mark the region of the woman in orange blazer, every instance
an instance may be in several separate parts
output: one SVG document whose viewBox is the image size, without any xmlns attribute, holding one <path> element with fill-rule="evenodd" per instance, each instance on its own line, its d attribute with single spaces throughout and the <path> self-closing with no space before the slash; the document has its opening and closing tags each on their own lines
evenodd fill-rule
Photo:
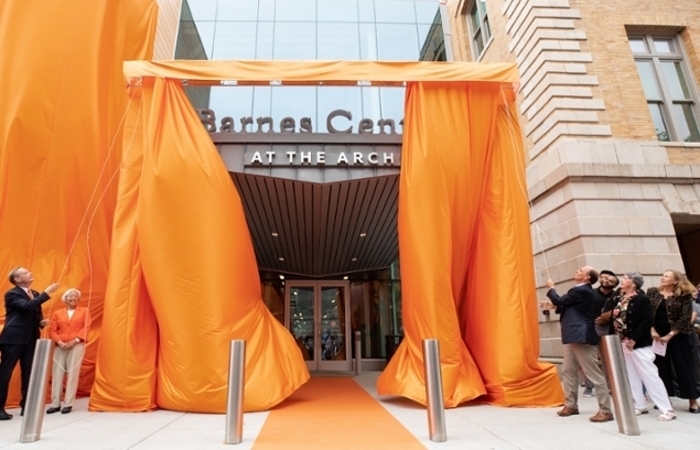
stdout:
<svg viewBox="0 0 700 450">
<path fill-rule="evenodd" d="M 63 414 L 70 413 L 75 399 L 78 383 L 78 379 L 85 350 L 87 334 L 90 327 L 90 315 L 88 309 L 76 306 L 82 294 L 77 289 L 71 288 L 63 294 L 62 301 L 66 304 L 66 308 L 55 312 L 51 320 L 50 336 L 55 343 L 52 386 L 52 402 L 46 414 L 51 414 L 59 411 Z M 64 374 L 67 374 L 67 378 L 63 408 L 60 403 L 62 391 Z"/>
</svg>

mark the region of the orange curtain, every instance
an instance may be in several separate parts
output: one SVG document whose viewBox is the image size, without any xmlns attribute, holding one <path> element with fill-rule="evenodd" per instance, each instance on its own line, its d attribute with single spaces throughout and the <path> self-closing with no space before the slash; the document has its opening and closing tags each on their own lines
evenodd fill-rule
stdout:
<svg viewBox="0 0 700 450">
<path fill-rule="evenodd" d="M 403 314 L 405 338 L 378 381 L 380 395 L 402 395 L 425 405 L 422 339 L 439 338 L 445 403 L 449 407 L 477 398 L 494 404 L 512 406 L 549 406 L 563 403 L 563 395 L 555 367 L 538 363 L 539 343 L 535 292 L 524 167 L 524 156 L 512 89 L 509 84 L 491 83 L 409 83 L 405 104 L 405 118 L 399 198 L 399 234 Z"/>
<path fill-rule="evenodd" d="M 146 410 L 157 406 L 169 409 L 205 412 L 225 412 L 229 346 L 231 339 L 243 339 L 247 342 L 244 409 L 248 411 L 267 409 L 283 400 L 307 380 L 309 376 L 300 351 L 291 335 L 272 315 L 262 301 L 257 264 L 241 201 L 226 168 L 178 81 L 148 78 L 143 81 L 140 114 L 129 114 L 129 127 L 136 129 L 138 137 L 129 143 L 125 134 L 124 147 L 129 156 L 123 166 L 114 225 L 114 241 L 111 257 L 115 264 L 110 271 L 105 320 L 110 324 L 104 328 L 98 363 L 98 371 L 90 405 L 93 410 Z"/>
<path fill-rule="evenodd" d="M 52 300 L 44 305 L 44 317 L 50 318 L 53 311 L 64 306 L 58 299 L 68 287 L 75 287 L 82 291 L 81 305 L 89 308 L 93 319 L 80 377 L 79 394 L 89 393 L 93 382 L 96 352 L 103 314 L 104 291 L 107 277 L 111 229 L 117 183 L 109 178 L 117 172 L 121 156 L 122 119 L 129 100 L 124 89 L 122 60 L 150 58 L 155 32 L 157 9 L 154 0 L 121 0 L 113 1 L 73 0 L 41 2 L 7 0 L 0 2 L 0 187 L 0 282 L 3 292 L 10 287 L 6 275 L 14 266 L 24 266 L 33 271 L 36 280 L 33 287 L 39 291 L 55 280 L 62 285 Z M 11 384 L 8 407 L 19 403 L 19 377 L 17 372 Z"/>
</svg>

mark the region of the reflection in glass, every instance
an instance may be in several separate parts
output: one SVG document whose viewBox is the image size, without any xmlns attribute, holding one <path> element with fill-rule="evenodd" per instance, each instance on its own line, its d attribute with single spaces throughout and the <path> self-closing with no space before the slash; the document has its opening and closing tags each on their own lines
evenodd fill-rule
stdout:
<svg viewBox="0 0 700 450">
<path fill-rule="evenodd" d="M 259 0 L 258 17 L 258 21 L 273 21 L 275 13 L 275 0 Z"/>
<path fill-rule="evenodd" d="M 316 36 L 315 23 L 311 22 L 275 22 L 273 59 L 278 60 L 316 60 Z"/>
<path fill-rule="evenodd" d="M 377 38 L 375 24 L 360 24 L 359 30 L 360 34 L 360 56 L 362 60 L 378 60 L 377 49 Z"/>
<path fill-rule="evenodd" d="M 654 75 L 651 61 L 636 61 L 637 68 L 640 76 L 646 97 L 649 100 L 654 100 L 661 98 Z"/>
<path fill-rule="evenodd" d="M 405 88 L 380 88 L 381 96 L 381 102 L 383 106 L 382 111 L 384 118 L 390 118 L 395 120 L 397 133 L 401 134 L 403 130 L 401 125 L 399 123 L 403 118 L 404 112 L 404 108 L 403 106 L 404 102 Z"/>
<path fill-rule="evenodd" d="M 214 47 L 212 59 L 224 60 L 239 59 L 255 59 L 256 45 L 256 22 L 226 22 L 218 21 L 214 41 Z"/>
<path fill-rule="evenodd" d="M 671 98 L 674 100 L 685 99 L 691 99 L 690 92 L 682 68 L 680 61 L 662 61 L 661 64 L 666 82 L 671 94 Z"/>
<path fill-rule="evenodd" d="M 680 135 L 678 140 L 686 142 L 700 142 L 700 132 L 698 129 L 698 124 L 692 109 L 692 104 L 688 103 L 672 104 L 673 123 L 675 123 Z"/>
<path fill-rule="evenodd" d="M 420 43 L 418 39 L 417 28 L 415 24 L 408 25 L 400 24 L 384 24 L 378 23 L 376 27 L 377 31 L 378 55 L 378 60 L 390 61 L 394 60 L 405 61 L 416 61 L 419 59 Z"/>
<path fill-rule="evenodd" d="M 633 53 L 647 53 L 647 50 L 644 39 L 640 38 L 630 38 L 629 41 L 630 47 Z"/>
<path fill-rule="evenodd" d="M 416 20 L 415 11 L 413 1 L 407 0 L 375 0 L 376 21 L 379 23 L 411 23 L 415 24 Z"/>
<path fill-rule="evenodd" d="M 345 318 L 345 302 L 344 289 L 339 287 L 321 287 L 321 316 L 320 320 L 322 333 L 321 334 L 321 359 L 324 361 L 337 361 L 346 360 L 346 356 L 345 345 L 346 341 Z"/>
<path fill-rule="evenodd" d="M 315 359 L 314 348 L 314 291 L 313 287 L 290 287 L 290 331 L 301 351 L 305 361 L 312 361 Z"/>
<path fill-rule="evenodd" d="M 253 117 L 255 118 L 263 116 L 271 116 L 271 87 L 254 87 L 253 92 Z"/>
<path fill-rule="evenodd" d="M 317 56 L 319 60 L 360 60 L 360 44 L 358 27 L 356 23 L 330 23 L 320 23 L 317 25 L 318 29 L 318 49 Z"/>
<path fill-rule="evenodd" d="M 659 104 L 653 103 L 649 103 L 648 105 L 652 117 L 652 121 L 654 125 L 656 134 L 659 141 L 670 141 L 670 138 L 661 109 Z"/>
<path fill-rule="evenodd" d="M 317 0 L 318 11 L 317 12 L 319 22 L 357 22 L 358 18 L 358 8 L 357 1 L 349 0 L 340 1 L 336 0 Z"/>
</svg>

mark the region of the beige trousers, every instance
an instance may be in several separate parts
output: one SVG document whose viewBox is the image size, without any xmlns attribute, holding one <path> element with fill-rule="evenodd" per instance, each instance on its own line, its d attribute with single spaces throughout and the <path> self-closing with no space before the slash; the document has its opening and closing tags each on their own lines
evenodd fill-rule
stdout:
<svg viewBox="0 0 700 450">
<path fill-rule="evenodd" d="M 598 350 L 597 346 L 577 343 L 565 344 L 563 347 L 563 361 L 561 374 L 565 397 L 565 405 L 572 408 L 578 408 L 578 402 L 579 378 L 578 371 L 580 367 L 587 378 L 594 385 L 595 393 L 599 407 L 599 411 L 606 413 L 611 413 L 611 404 L 607 386 L 601 367 L 598 361 Z"/>
<path fill-rule="evenodd" d="M 67 377 L 63 407 L 72 407 L 75 399 L 80 371 L 85 351 L 85 342 L 77 343 L 77 344 L 68 350 L 63 350 L 59 346 L 55 346 L 53 359 L 52 382 L 52 400 L 51 407 L 60 407 L 64 374 L 67 373 Z"/>
</svg>

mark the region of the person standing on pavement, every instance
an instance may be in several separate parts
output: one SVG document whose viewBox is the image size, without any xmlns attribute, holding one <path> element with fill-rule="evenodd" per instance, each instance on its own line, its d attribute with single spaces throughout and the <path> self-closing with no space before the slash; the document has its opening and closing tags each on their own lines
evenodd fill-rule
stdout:
<svg viewBox="0 0 700 450">
<path fill-rule="evenodd" d="M 0 336 L 0 349 L 1 353 L 0 364 L 0 420 L 10 420 L 13 416 L 5 411 L 5 406 L 7 399 L 10 380 L 15 366 L 19 361 L 21 370 L 21 400 L 20 404 L 23 414 L 35 349 L 36 341 L 40 336 L 40 330 L 49 322 L 43 319 L 41 305 L 50 299 L 50 295 L 58 289 L 58 284 L 54 283 L 49 286 L 41 293 L 30 288 L 34 280 L 33 275 L 30 271 L 22 267 L 16 267 L 9 274 L 9 282 L 15 286 L 5 293 L 5 323 Z"/>
<path fill-rule="evenodd" d="M 549 289 L 547 296 L 560 315 L 561 332 L 564 349 L 562 371 L 562 379 L 564 387 L 565 407 L 556 413 L 561 417 L 566 417 L 579 414 L 578 401 L 578 370 L 580 366 L 586 377 L 593 383 L 599 408 L 598 412 L 588 420 L 599 423 L 613 420 L 610 398 L 604 377 L 598 361 L 598 351 L 597 346 L 599 339 L 594 327 L 594 297 L 592 285 L 598 281 L 598 273 L 592 266 L 584 266 L 575 271 L 574 278 L 577 284 L 564 295 L 559 296 L 554 287 L 554 282 L 549 278 L 546 284 Z"/>
</svg>

